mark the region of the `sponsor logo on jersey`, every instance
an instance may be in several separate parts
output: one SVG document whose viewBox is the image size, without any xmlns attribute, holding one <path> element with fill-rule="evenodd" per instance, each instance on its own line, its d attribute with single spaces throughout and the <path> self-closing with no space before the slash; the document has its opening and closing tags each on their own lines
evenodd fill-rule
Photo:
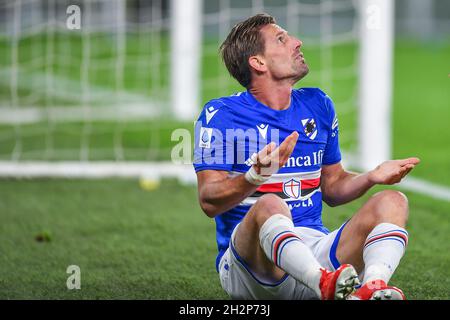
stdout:
<svg viewBox="0 0 450 320">
<path fill-rule="evenodd" d="M 308 155 L 295 157 L 290 157 L 284 166 L 285 167 L 289 168 L 290 167 L 307 167 L 317 165 L 321 165 L 322 163 L 323 155 L 324 151 L 322 150 L 317 151 L 319 152 L 313 152 L 312 155 Z"/>
<path fill-rule="evenodd" d="M 301 195 L 301 180 L 291 179 L 290 180 L 284 183 L 283 186 L 283 190 L 284 194 L 285 194 L 291 198 L 293 198 L 298 199 Z"/>
<path fill-rule="evenodd" d="M 307 167 L 316 165 L 320 165 L 322 164 L 323 154 L 323 150 L 319 150 L 318 152 L 313 152 L 311 156 L 309 155 L 294 157 L 289 157 L 287 162 L 286 163 L 283 167 L 289 168 L 294 167 Z M 245 163 L 247 166 L 251 166 L 256 163 L 256 158 L 257 154 L 255 152 L 251 157 L 246 160 Z"/>
<path fill-rule="evenodd" d="M 209 148 L 211 147 L 212 131 L 214 129 L 210 128 L 207 128 L 201 127 L 200 132 L 200 136 L 199 147 L 202 148 Z"/>
<path fill-rule="evenodd" d="M 220 109 L 215 109 L 213 108 L 215 107 L 211 106 L 207 108 L 206 109 L 206 124 L 210 124 L 209 123 L 212 118 L 219 110 Z"/>
<path fill-rule="evenodd" d="M 311 139 L 312 140 L 314 140 L 317 135 L 318 132 L 315 120 L 312 117 L 311 119 L 307 118 L 302 120 L 301 121 L 304 131 L 305 135 Z"/>
<path fill-rule="evenodd" d="M 298 203 L 292 204 L 288 204 L 289 209 L 292 210 L 296 208 L 305 208 L 314 206 L 314 204 L 311 198 L 309 198 L 305 200 Z"/>
<path fill-rule="evenodd" d="M 259 132 L 264 139 L 266 139 L 267 132 L 268 128 L 268 125 L 266 124 L 259 124 L 261 125 L 257 125 L 257 128 Z"/>
</svg>

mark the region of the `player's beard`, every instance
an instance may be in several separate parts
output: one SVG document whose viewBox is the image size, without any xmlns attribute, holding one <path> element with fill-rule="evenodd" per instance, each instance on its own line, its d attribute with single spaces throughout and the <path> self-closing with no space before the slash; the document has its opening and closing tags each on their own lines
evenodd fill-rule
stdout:
<svg viewBox="0 0 450 320">
<path fill-rule="evenodd" d="M 294 70 L 296 70 L 294 78 L 294 83 L 298 82 L 299 81 L 305 77 L 309 72 L 309 68 L 305 61 L 299 65 L 295 65 L 294 68 Z"/>
<path fill-rule="evenodd" d="M 309 67 L 306 63 L 295 60 L 290 66 L 284 66 L 281 68 L 277 68 L 272 71 L 272 77 L 277 80 L 287 81 L 293 85 L 307 75 L 309 71 Z"/>
</svg>

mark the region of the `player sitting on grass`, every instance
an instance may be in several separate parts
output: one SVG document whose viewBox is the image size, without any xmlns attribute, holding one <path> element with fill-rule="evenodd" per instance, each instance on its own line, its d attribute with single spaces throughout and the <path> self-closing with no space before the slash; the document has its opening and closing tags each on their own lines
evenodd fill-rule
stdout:
<svg viewBox="0 0 450 320">
<path fill-rule="evenodd" d="M 236 25 L 221 46 L 222 57 L 230 73 L 247 91 L 207 102 L 199 117 L 196 130 L 194 167 L 197 173 L 200 206 L 207 215 L 215 218 L 219 253 L 216 262 L 222 287 L 234 299 L 345 299 L 350 296 L 356 299 L 405 299 L 402 291 L 387 284 L 404 253 L 408 240 L 408 232 L 404 229 L 408 215 L 407 198 L 400 192 L 388 190 L 375 194 L 341 227 L 331 232 L 322 225 L 322 201 L 331 206 L 341 205 L 358 198 L 376 184 L 393 184 L 398 182 L 420 162 L 417 158 L 386 161 L 373 170 L 363 174 L 350 173 L 343 168 L 338 140 L 338 123 L 332 100 L 318 88 L 293 89 L 294 84 L 305 76 L 309 70 L 301 51 L 302 42 L 277 25 L 273 17 L 260 13 Z M 357 271 L 363 286 L 354 293 L 354 287 L 359 283 Z"/>
</svg>

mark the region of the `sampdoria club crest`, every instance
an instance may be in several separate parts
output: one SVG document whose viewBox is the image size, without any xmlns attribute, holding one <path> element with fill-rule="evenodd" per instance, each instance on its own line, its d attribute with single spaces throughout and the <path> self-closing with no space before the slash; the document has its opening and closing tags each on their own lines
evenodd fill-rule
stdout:
<svg viewBox="0 0 450 320">
<path fill-rule="evenodd" d="M 309 137 L 312 140 L 314 140 L 317 135 L 318 132 L 316 124 L 314 119 L 313 118 L 312 118 L 305 119 L 301 120 L 303 126 L 304 132 L 308 138 Z"/>
<path fill-rule="evenodd" d="M 291 198 L 293 198 L 298 199 L 301 195 L 301 181 L 296 180 L 294 179 L 290 179 L 290 180 L 284 183 L 283 186 L 283 190 L 284 194 L 285 194 Z"/>
</svg>

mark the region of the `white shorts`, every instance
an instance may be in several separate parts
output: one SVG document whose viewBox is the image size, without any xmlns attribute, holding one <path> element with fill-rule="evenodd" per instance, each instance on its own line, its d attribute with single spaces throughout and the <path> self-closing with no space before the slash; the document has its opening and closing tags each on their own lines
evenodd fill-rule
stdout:
<svg viewBox="0 0 450 320">
<path fill-rule="evenodd" d="M 233 244 L 238 224 L 235 228 L 232 234 L 229 248 L 226 250 L 219 263 L 219 275 L 221 284 L 223 288 L 229 295 L 233 299 L 255 299 L 272 300 L 276 299 L 293 300 L 318 299 L 316 294 L 309 288 L 286 273 L 282 279 L 276 283 L 257 277 L 237 253 Z M 321 266 L 329 270 L 335 270 L 341 265 L 336 257 L 336 250 L 342 230 L 345 225 L 344 223 L 340 228 L 328 234 L 306 227 L 295 227 L 296 232 L 305 244 L 309 247 Z"/>
</svg>

